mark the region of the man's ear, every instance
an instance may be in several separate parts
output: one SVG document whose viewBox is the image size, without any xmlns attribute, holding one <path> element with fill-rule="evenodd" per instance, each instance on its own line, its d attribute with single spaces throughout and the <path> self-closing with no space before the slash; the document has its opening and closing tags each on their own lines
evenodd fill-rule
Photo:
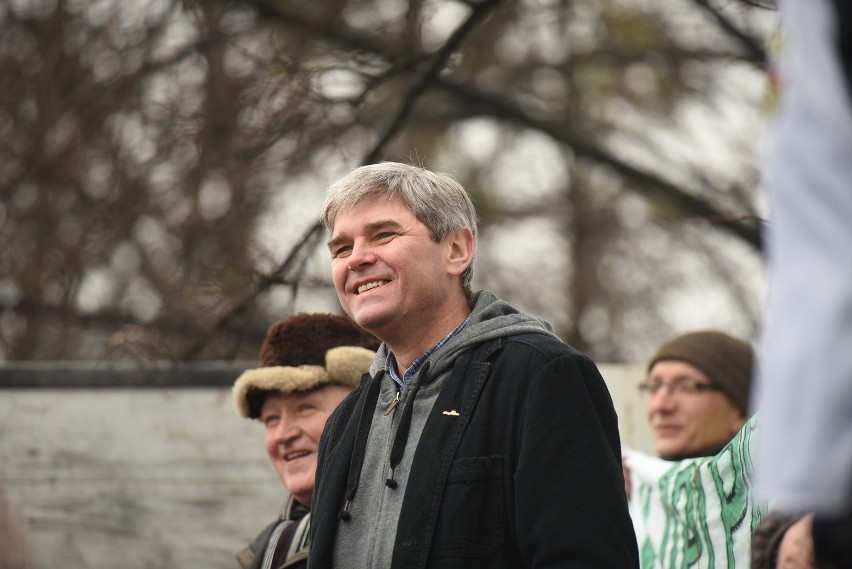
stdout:
<svg viewBox="0 0 852 569">
<path fill-rule="evenodd" d="M 448 234 L 444 241 L 446 245 L 446 257 L 445 257 L 448 274 L 455 275 L 461 275 L 469 266 L 474 256 L 475 248 L 475 242 L 471 230 L 466 227 L 455 230 Z"/>
</svg>

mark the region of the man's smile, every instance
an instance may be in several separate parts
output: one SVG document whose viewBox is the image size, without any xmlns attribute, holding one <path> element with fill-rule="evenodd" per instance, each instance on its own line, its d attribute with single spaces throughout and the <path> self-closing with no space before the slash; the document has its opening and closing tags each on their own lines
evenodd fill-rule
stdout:
<svg viewBox="0 0 852 569">
<path fill-rule="evenodd" d="M 357 287 L 356 294 L 360 294 L 367 291 L 372 289 L 383 285 L 388 283 L 390 281 L 380 280 L 375 280 L 363 284 Z"/>
<path fill-rule="evenodd" d="M 312 453 L 308 452 L 310 451 L 301 450 L 299 451 L 295 451 L 287 453 L 282 457 L 285 462 L 289 462 L 293 460 L 307 456 Z"/>
</svg>

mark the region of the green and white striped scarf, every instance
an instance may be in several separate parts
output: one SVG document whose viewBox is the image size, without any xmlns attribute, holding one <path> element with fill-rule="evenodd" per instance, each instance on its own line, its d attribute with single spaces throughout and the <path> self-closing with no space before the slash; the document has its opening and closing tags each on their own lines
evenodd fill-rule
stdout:
<svg viewBox="0 0 852 569">
<path fill-rule="evenodd" d="M 630 510 L 638 542 L 642 569 L 711 568 L 750 568 L 751 536 L 767 508 L 754 497 L 753 488 L 752 435 L 758 429 L 756 419 L 752 417 L 730 443 L 715 456 L 673 461 L 668 461 L 626 448 L 623 459 L 630 470 L 631 488 Z"/>
</svg>

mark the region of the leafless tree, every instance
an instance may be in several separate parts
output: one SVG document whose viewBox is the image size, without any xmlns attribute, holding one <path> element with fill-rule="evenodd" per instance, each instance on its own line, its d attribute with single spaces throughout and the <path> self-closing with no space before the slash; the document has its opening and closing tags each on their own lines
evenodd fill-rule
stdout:
<svg viewBox="0 0 852 569">
<path fill-rule="evenodd" d="M 766 43 L 774 14 L 753 2 L 723 0 L 623 1 L 573 0 L 361 0 L 199 2 L 167 0 L 55 3 L 22 0 L 0 7 L 0 359 L 253 359 L 268 324 L 294 310 L 337 310 L 316 218 L 326 183 L 359 164 L 391 159 L 411 161 L 454 173 L 470 189 L 482 218 L 482 244 L 476 282 L 553 321 L 564 338 L 601 360 L 636 359 L 675 327 L 689 325 L 731 326 L 745 336 L 755 329 L 759 312 L 761 202 L 757 164 Z M 710 308 L 683 315 L 704 302 Z"/>
</svg>

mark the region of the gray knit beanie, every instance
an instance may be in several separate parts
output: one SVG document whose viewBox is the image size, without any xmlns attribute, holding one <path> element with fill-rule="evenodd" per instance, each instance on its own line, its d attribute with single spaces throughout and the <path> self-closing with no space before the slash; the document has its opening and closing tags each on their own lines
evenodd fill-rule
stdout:
<svg viewBox="0 0 852 569">
<path fill-rule="evenodd" d="M 702 330 L 679 335 L 663 343 L 648 363 L 648 371 L 660 360 L 676 360 L 688 363 L 701 370 L 717 385 L 722 388 L 726 395 L 745 413 L 748 407 L 754 361 L 754 350 L 749 342 L 731 336 L 722 332 L 710 330 Z"/>
</svg>

